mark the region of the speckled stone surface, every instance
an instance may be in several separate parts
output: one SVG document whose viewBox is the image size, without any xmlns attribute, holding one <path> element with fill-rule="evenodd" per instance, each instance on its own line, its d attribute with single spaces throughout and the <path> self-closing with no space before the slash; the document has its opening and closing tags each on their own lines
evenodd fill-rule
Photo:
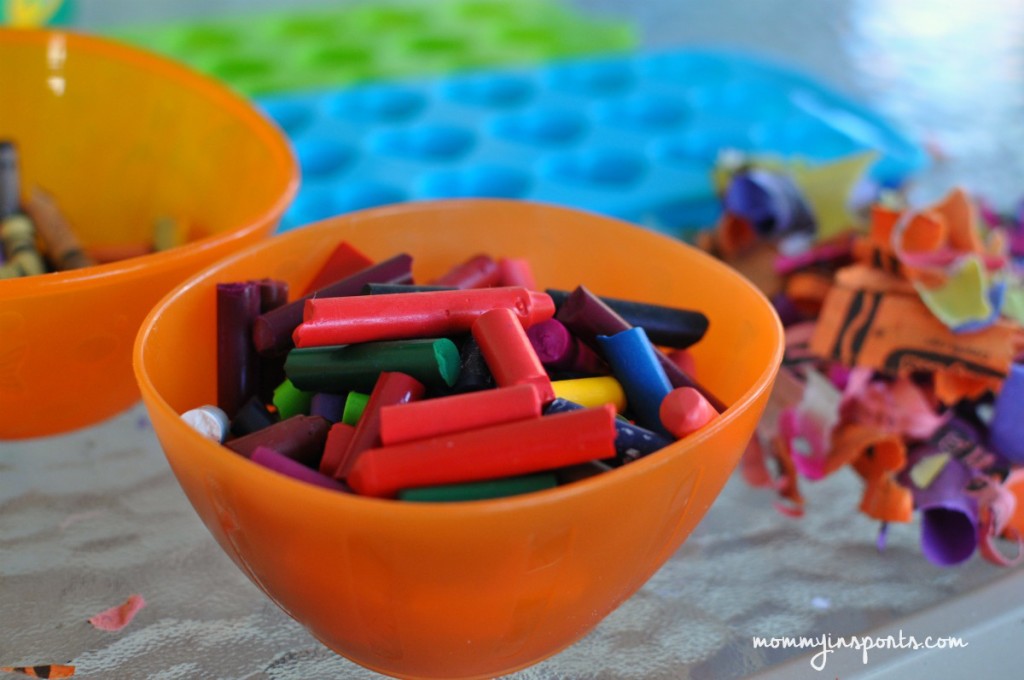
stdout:
<svg viewBox="0 0 1024 680">
<path fill-rule="evenodd" d="M 0 665 L 73 662 L 80 678 L 380 678 L 330 652 L 260 593 L 217 547 L 182 494 L 164 459 L 141 404 L 114 419 L 69 435 L 0 445 Z M 754 650 L 750 636 L 850 635 L 882 627 L 993 582 L 1020 577 L 1020 570 L 998 570 L 976 557 L 961 567 L 940 570 L 920 556 L 916 524 L 892 527 L 886 552 L 875 551 L 876 525 L 856 513 L 861 488 L 854 475 L 842 473 L 805 487 L 808 517 L 796 521 L 774 513 L 769 492 L 751 489 L 735 476 L 689 540 L 643 588 L 575 646 L 512 677 L 524 680 L 559 678 L 737 678 L 767 669 L 799 654 L 799 650 Z M 944 158 L 920 179 L 913 196 L 926 201 L 958 182 L 986 194 L 1001 207 L 1009 207 L 1020 192 L 1024 131 L 1024 6 L 992 0 L 947 2 L 864 0 L 720 0 L 713 2 L 594 0 L 573 3 L 582 10 L 618 14 L 638 23 L 643 45 L 653 48 L 693 45 L 737 48 L 782 60 L 865 102 L 941 150 Z M 233 11 L 274 2 L 79 0 L 79 25 L 85 27 Z M 94 629 L 86 619 L 134 594 L 144 594 L 148 604 L 127 628 L 112 634 Z M 955 656 L 964 667 L 985 663 L 966 649 Z M 806 666 L 803 678 L 827 677 Z"/>
</svg>

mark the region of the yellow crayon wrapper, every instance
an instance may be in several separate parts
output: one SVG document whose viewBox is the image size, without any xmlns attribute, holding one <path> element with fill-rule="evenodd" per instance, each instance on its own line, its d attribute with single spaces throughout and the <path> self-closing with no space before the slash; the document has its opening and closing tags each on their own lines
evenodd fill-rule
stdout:
<svg viewBox="0 0 1024 680">
<path fill-rule="evenodd" d="M 552 386 L 556 397 L 568 400 L 589 408 L 599 407 L 605 404 L 613 404 L 617 412 L 621 413 L 626 408 L 626 397 L 623 389 L 618 381 L 610 376 L 593 377 L 561 380 L 552 381 Z"/>
</svg>

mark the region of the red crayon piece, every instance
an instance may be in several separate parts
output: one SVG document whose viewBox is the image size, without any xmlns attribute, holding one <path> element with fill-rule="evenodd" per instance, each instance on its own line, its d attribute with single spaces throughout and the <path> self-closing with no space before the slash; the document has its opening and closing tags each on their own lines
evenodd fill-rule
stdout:
<svg viewBox="0 0 1024 680">
<path fill-rule="evenodd" d="M 597 408 L 574 411 L 515 422 L 365 451 L 354 464 L 346 480 L 357 493 L 380 497 L 393 497 L 402 489 L 502 478 L 573 465 L 593 460 L 612 458 L 615 454 L 615 409 L 609 405 Z"/>
<path fill-rule="evenodd" d="M 382 444 L 386 446 L 540 416 L 542 404 L 536 387 L 531 384 L 518 385 L 430 399 L 399 405 L 386 406 L 380 410 L 380 434 Z"/>
<path fill-rule="evenodd" d="M 226 442 L 225 446 L 246 457 L 250 457 L 253 451 L 260 446 L 271 448 L 288 458 L 315 469 L 318 465 L 331 424 L 327 419 L 319 416 L 308 416 L 299 414 L 238 438 Z"/>
<path fill-rule="evenodd" d="M 500 270 L 497 262 L 487 255 L 479 254 L 456 266 L 440 277 L 430 281 L 431 285 L 451 286 L 462 289 L 483 288 L 496 285 L 500 276 Z"/>
<path fill-rule="evenodd" d="M 345 457 L 349 446 L 355 433 L 356 427 L 343 422 L 337 422 L 329 430 L 318 469 L 320 473 L 333 478 L 334 471 L 339 468 Z"/>
<path fill-rule="evenodd" d="M 663 400 L 659 409 L 659 415 L 664 427 L 677 438 L 682 438 L 700 429 L 717 417 L 719 413 L 700 392 L 693 388 L 687 387 L 673 389 Z"/>
<path fill-rule="evenodd" d="M 411 257 L 407 254 L 400 254 L 364 269 L 314 292 L 257 317 L 252 328 L 253 343 L 260 353 L 266 355 L 280 355 L 292 348 L 292 333 L 303 320 L 304 302 L 314 297 L 325 298 L 359 295 L 364 284 L 385 282 L 398 283 L 410 283 L 412 279 L 411 268 Z"/>
<path fill-rule="evenodd" d="M 304 291 L 304 295 L 309 294 L 356 273 L 372 265 L 374 261 L 347 242 L 342 242 L 335 248 Z"/>
<path fill-rule="evenodd" d="M 355 463 L 366 450 L 380 446 L 380 412 L 383 407 L 415 401 L 421 399 L 425 391 L 425 386 L 414 378 L 404 373 L 387 371 L 381 373 L 362 412 L 344 457 L 331 473 L 334 478 L 340 480 L 346 478 Z"/>
<path fill-rule="evenodd" d="M 301 348 L 400 339 L 439 337 L 468 331 L 480 315 L 495 308 L 512 309 L 523 328 L 553 317 L 555 306 L 549 295 L 515 287 L 443 291 L 438 291 L 310 299 L 306 300 L 303 323 L 296 328 L 293 337 L 296 346 Z"/>
<path fill-rule="evenodd" d="M 348 491 L 344 485 L 283 455 L 270 447 L 259 446 L 251 453 L 250 460 L 262 466 L 298 480 L 321 487 L 337 491 Z"/>
<path fill-rule="evenodd" d="M 528 260 L 524 258 L 502 258 L 498 260 L 499 277 L 496 285 L 503 286 L 518 286 L 533 290 L 537 289 L 536 281 Z"/>
<path fill-rule="evenodd" d="M 471 332 L 480 347 L 486 363 L 499 387 L 505 387 L 530 383 L 536 387 L 542 403 L 550 403 L 556 396 L 547 374 L 515 312 L 506 308 L 496 308 L 481 315 L 472 325 Z"/>
<path fill-rule="evenodd" d="M 692 378 L 696 379 L 696 363 L 691 353 L 686 349 L 676 349 L 667 354 L 668 359 L 684 373 Z"/>
</svg>

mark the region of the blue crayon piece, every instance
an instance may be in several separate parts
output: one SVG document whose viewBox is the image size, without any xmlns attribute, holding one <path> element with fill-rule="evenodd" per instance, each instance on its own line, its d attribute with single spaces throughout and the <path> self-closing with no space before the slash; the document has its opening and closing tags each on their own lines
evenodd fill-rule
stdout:
<svg viewBox="0 0 1024 680">
<path fill-rule="evenodd" d="M 1024 420 L 1020 416 L 1020 405 L 1024 396 L 1024 364 L 1014 363 L 994 403 L 994 416 L 990 426 L 990 444 L 993 449 L 1010 461 L 1017 464 L 1024 463 Z"/>
<path fill-rule="evenodd" d="M 596 339 L 613 373 L 623 387 L 631 411 L 642 426 L 666 436 L 670 436 L 661 423 L 659 412 L 662 400 L 672 389 L 672 385 L 658 360 L 656 351 L 642 327 L 634 327 L 609 336 L 600 334 Z"/>
<path fill-rule="evenodd" d="M 624 464 L 640 458 L 671 444 L 673 440 L 652 431 L 628 422 L 620 418 L 616 418 L 615 423 L 616 433 L 615 446 L 617 455 L 614 460 L 616 464 Z M 572 401 L 561 398 L 557 398 L 544 409 L 545 416 L 584 408 L 583 406 Z"/>
</svg>

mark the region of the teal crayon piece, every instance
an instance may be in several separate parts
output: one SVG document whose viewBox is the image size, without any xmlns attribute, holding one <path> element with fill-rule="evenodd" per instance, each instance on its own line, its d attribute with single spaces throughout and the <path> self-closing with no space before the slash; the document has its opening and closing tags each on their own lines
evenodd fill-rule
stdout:
<svg viewBox="0 0 1024 680">
<path fill-rule="evenodd" d="M 297 388 L 313 392 L 341 393 L 353 390 L 369 393 L 373 388 L 379 375 L 386 371 L 406 373 L 426 385 L 453 385 L 460 371 L 460 359 L 458 349 L 452 341 L 446 338 L 371 342 L 348 345 L 294 349 L 289 353 L 285 363 L 285 373 Z"/>
<path fill-rule="evenodd" d="M 290 380 L 285 379 L 273 392 L 273 404 L 282 420 L 300 414 L 309 414 L 313 393 L 297 389 Z"/>
<path fill-rule="evenodd" d="M 350 391 L 347 395 L 342 416 L 342 422 L 349 425 L 356 425 L 362 415 L 369 400 L 369 394 L 356 391 Z"/>
<path fill-rule="evenodd" d="M 551 473 L 540 474 L 476 482 L 409 489 L 398 492 L 399 500 L 418 502 L 457 502 L 508 497 L 541 490 L 557 486 L 557 477 Z"/>
</svg>

